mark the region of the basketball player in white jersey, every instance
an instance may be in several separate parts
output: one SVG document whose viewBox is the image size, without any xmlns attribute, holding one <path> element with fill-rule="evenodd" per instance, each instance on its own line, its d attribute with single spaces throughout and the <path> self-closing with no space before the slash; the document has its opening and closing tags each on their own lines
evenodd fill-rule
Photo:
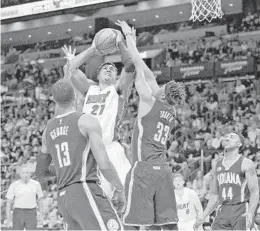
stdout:
<svg viewBox="0 0 260 231">
<path fill-rule="evenodd" d="M 94 40 L 92 46 L 75 57 L 76 58 L 71 59 L 72 54 L 71 49 L 63 48 L 64 53 L 69 57 L 69 68 L 71 72 L 71 80 L 75 88 L 85 97 L 83 107 L 83 112 L 90 114 L 98 118 L 102 128 L 102 138 L 107 150 L 108 155 L 110 159 L 117 171 L 123 184 L 124 184 L 126 175 L 131 167 L 129 161 L 124 153 L 124 149 L 118 141 L 119 139 L 118 134 L 119 136 L 120 123 L 124 115 L 126 107 L 126 103 L 128 96 L 128 90 L 133 82 L 135 69 L 130 57 L 125 46 L 122 41 L 118 41 L 118 47 L 121 52 L 124 67 L 118 84 L 116 81 L 117 75 L 117 69 L 113 63 L 103 63 L 98 69 L 97 74 L 99 83 L 96 84 L 88 80 L 83 72 L 78 69 L 80 65 L 99 53 L 95 47 L 95 42 Z M 106 194 L 110 199 L 113 195 L 113 188 L 102 175 L 101 177 L 101 186 Z M 121 91 L 122 95 L 118 95 L 118 91 Z"/>
<path fill-rule="evenodd" d="M 173 175 L 173 180 L 175 195 L 176 200 L 177 204 L 178 217 L 179 219 L 178 226 L 179 230 L 188 231 L 192 231 L 197 218 L 202 218 L 203 214 L 203 209 L 200 201 L 198 196 L 195 191 L 186 187 L 184 187 L 184 183 L 185 183 L 183 175 L 177 173 Z M 203 230 L 201 226 L 199 230 Z"/>
</svg>

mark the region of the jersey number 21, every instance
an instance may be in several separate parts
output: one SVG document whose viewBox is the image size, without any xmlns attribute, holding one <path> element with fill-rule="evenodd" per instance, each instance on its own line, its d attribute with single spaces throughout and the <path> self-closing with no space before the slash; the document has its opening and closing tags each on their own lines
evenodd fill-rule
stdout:
<svg viewBox="0 0 260 231">
<path fill-rule="evenodd" d="M 157 132 L 154 136 L 154 140 L 161 143 L 163 145 L 165 145 L 167 140 L 170 129 L 169 126 L 162 124 L 164 123 L 158 122 L 157 125 L 157 130 L 158 128 Z"/>
<path fill-rule="evenodd" d="M 69 151 L 68 144 L 67 142 L 64 142 L 59 145 L 60 144 L 56 144 L 55 146 L 57 153 L 58 160 L 59 164 L 59 167 L 62 168 L 64 166 L 69 166 L 71 164 Z"/>
</svg>

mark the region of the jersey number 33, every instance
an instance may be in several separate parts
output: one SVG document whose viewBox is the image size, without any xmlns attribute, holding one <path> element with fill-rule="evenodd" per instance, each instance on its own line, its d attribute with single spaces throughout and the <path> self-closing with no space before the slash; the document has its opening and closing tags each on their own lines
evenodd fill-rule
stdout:
<svg viewBox="0 0 260 231">
<path fill-rule="evenodd" d="M 157 132 L 154 136 L 154 140 L 157 142 L 159 142 L 163 145 L 165 145 L 170 131 L 170 127 L 167 125 L 162 124 L 164 123 L 158 122 L 157 125 Z"/>
</svg>

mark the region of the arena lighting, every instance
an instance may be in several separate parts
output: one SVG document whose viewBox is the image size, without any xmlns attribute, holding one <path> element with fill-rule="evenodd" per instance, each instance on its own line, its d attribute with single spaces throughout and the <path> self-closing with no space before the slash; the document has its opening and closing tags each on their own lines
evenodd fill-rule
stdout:
<svg viewBox="0 0 260 231">
<path fill-rule="evenodd" d="M 228 5 L 232 7 L 234 5 L 231 3 Z"/>
<path fill-rule="evenodd" d="M 131 20 L 134 22 L 137 20 L 134 18 Z"/>
<path fill-rule="evenodd" d="M 159 18 L 159 15 L 155 15 L 155 18 Z"/>
<path fill-rule="evenodd" d="M 92 25 L 89 25 L 90 30 L 92 27 Z"/>
<path fill-rule="evenodd" d="M 71 32 L 71 29 L 69 27 L 68 32 Z"/>
</svg>

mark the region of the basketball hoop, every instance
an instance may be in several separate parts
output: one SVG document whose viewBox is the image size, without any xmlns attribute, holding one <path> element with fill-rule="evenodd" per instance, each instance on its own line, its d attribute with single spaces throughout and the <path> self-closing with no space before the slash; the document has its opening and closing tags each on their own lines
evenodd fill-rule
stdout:
<svg viewBox="0 0 260 231">
<path fill-rule="evenodd" d="M 221 9 L 221 0 L 191 0 L 192 6 L 192 14 L 190 18 L 191 21 L 192 19 L 194 23 L 196 20 L 201 21 L 205 20 L 205 19 L 209 22 L 218 17 L 218 18 L 222 18 L 224 14 Z"/>
</svg>

